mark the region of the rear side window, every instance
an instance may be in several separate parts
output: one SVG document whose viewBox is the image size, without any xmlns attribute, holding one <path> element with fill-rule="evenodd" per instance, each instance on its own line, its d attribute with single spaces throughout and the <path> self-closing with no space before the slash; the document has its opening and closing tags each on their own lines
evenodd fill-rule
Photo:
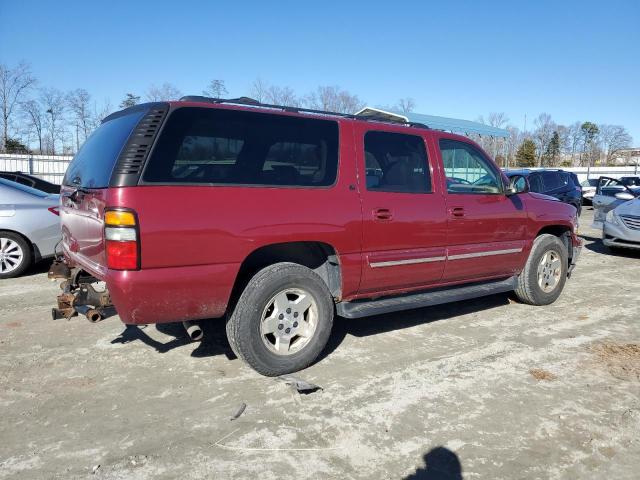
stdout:
<svg viewBox="0 0 640 480">
<path fill-rule="evenodd" d="M 528 179 L 529 181 L 530 190 L 537 193 L 541 193 L 544 191 L 544 187 L 542 182 L 542 178 L 540 174 L 537 174 L 533 173 L 535 174 L 530 174 Z"/>
<path fill-rule="evenodd" d="M 564 187 L 568 184 L 569 180 L 567 174 L 563 172 L 545 172 L 541 174 L 543 179 L 544 187 L 544 191 L 547 192 L 559 189 Z"/>
<path fill-rule="evenodd" d="M 219 184 L 320 187 L 333 185 L 336 181 L 338 164 L 338 125 L 335 121 L 302 118 L 241 111 L 185 107 L 173 112 L 167 121 L 153 152 L 143 176 L 144 182 L 171 183 Z"/>
<path fill-rule="evenodd" d="M 75 156 L 67 170 L 63 181 L 63 185 L 88 188 L 104 188 L 108 187 L 113 169 L 120 153 L 131 133 L 146 112 L 145 110 L 136 110 L 136 111 L 115 117 L 105 122 L 91 134 Z"/>
<path fill-rule="evenodd" d="M 370 131 L 365 134 L 364 141 L 366 176 L 367 190 L 406 193 L 431 193 L 431 181 L 424 142 L 423 138 L 418 136 L 378 131 Z"/>
</svg>

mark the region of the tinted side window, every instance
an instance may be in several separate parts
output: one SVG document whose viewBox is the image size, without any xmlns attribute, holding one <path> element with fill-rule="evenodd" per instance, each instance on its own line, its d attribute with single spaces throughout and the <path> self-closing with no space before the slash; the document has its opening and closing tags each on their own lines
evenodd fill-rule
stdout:
<svg viewBox="0 0 640 480">
<path fill-rule="evenodd" d="M 106 188 L 109 184 L 113 168 L 122 149 L 133 130 L 146 112 L 142 109 L 116 117 L 104 123 L 90 135 L 73 159 L 67 170 L 63 181 L 63 185 L 76 186 L 88 188 Z"/>
<path fill-rule="evenodd" d="M 473 146 L 464 142 L 445 139 L 441 139 L 439 143 L 447 182 L 447 191 L 451 193 L 472 194 L 498 194 L 503 192 L 502 180 L 486 158 Z"/>
<path fill-rule="evenodd" d="M 365 161 L 367 184 L 367 190 L 406 193 L 426 193 L 431 192 L 431 182 L 426 151 L 423 138 L 418 136 L 378 131 L 368 131 L 364 137 Z"/>
<path fill-rule="evenodd" d="M 144 182 L 290 186 L 330 186 L 336 181 L 338 164 L 338 124 L 334 121 L 302 118 L 243 111 L 188 107 L 178 109 L 171 114 L 158 140 L 143 176 Z"/>
<path fill-rule="evenodd" d="M 544 186 L 544 191 L 551 191 L 559 189 L 567 185 L 568 181 L 568 175 L 563 172 L 543 172 L 542 174 Z"/>
<path fill-rule="evenodd" d="M 544 190 L 542 179 L 541 175 L 539 174 L 532 173 L 531 175 L 530 173 L 528 180 L 529 180 L 530 190 L 537 193 L 542 193 Z"/>
</svg>

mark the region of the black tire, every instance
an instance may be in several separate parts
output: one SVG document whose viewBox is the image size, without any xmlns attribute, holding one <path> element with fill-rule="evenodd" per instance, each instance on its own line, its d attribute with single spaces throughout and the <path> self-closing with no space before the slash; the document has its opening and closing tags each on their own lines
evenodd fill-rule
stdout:
<svg viewBox="0 0 640 480">
<path fill-rule="evenodd" d="M 332 297 L 325 283 L 315 272 L 299 264 L 282 262 L 269 266 L 259 271 L 248 283 L 235 305 L 226 325 L 228 341 L 235 354 L 259 373 L 266 376 L 276 376 L 294 372 L 305 368 L 315 361 L 325 347 L 331 332 L 335 307 Z M 313 307 L 315 326 L 313 334 L 302 340 L 303 346 L 293 353 L 279 354 L 267 345 L 269 341 L 268 335 L 263 335 L 261 328 L 264 313 L 277 295 L 285 290 L 301 290 L 308 294 L 315 303 Z M 293 327 L 293 311 L 283 321 L 285 325 Z M 295 337 L 290 346 L 301 339 Z M 306 310 L 302 315 L 309 315 L 310 310 Z"/>
<path fill-rule="evenodd" d="M 526 304 L 535 305 L 547 305 L 553 303 L 560 295 L 566 282 L 568 265 L 568 256 L 566 248 L 562 241 L 558 237 L 548 234 L 544 234 L 539 236 L 535 239 L 528 259 L 523 270 L 518 278 L 518 284 L 515 292 L 519 300 Z M 544 255 L 548 252 L 555 252 L 560 260 L 560 273 L 557 282 L 551 291 L 545 291 L 538 282 L 538 268 Z"/>
<path fill-rule="evenodd" d="M 0 279 L 13 278 L 22 274 L 25 270 L 31 266 L 33 259 L 32 248 L 28 241 L 18 234 L 12 232 L 0 231 L 0 246 L 5 244 L 5 240 L 8 240 L 17 244 L 22 251 L 22 257 L 17 266 L 8 272 L 4 272 L 0 271 Z M 10 252 L 4 252 L 0 251 L 0 263 L 6 262 L 2 259 L 3 253 L 12 253 Z M 0 265 L 0 270 L 2 270 L 3 265 Z M 4 263 L 4 266 L 9 265 L 8 263 Z"/>
</svg>

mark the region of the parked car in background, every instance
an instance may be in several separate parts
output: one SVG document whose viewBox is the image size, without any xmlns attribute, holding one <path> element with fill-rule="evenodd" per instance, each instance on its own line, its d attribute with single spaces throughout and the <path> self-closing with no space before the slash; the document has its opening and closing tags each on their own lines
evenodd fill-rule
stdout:
<svg viewBox="0 0 640 480">
<path fill-rule="evenodd" d="M 640 249 L 640 197 L 636 197 L 635 199 L 627 201 L 610 210 L 606 213 L 603 225 L 603 243 L 612 250 L 616 250 L 621 248 Z"/>
<path fill-rule="evenodd" d="M 582 190 L 582 196 L 583 204 L 591 204 L 592 199 L 595 194 L 599 180 L 598 178 L 592 178 L 584 180 L 581 184 Z"/>
<path fill-rule="evenodd" d="M 518 175 L 524 176 L 528 179 L 530 191 L 551 196 L 563 202 L 574 206 L 580 216 L 582 205 L 582 187 L 577 177 L 574 173 L 556 169 L 531 170 L 527 169 L 522 169 L 518 170 L 506 170 L 505 173 L 509 178 Z"/>
<path fill-rule="evenodd" d="M 620 180 L 623 185 L 632 187 L 636 187 L 640 186 L 640 176 L 624 176 L 620 178 Z"/>
<path fill-rule="evenodd" d="M 578 258 L 582 243 L 577 234 L 577 210 L 550 197 L 529 191 L 525 177 L 506 178 L 487 154 L 469 138 L 411 124 L 375 120 L 349 115 L 262 104 L 248 99 L 227 100 L 190 97 L 176 102 L 143 104 L 109 115 L 74 157 L 63 182 L 61 208 L 63 260 L 53 264 L 49 276 L 66 282 L 55 313 L 83 306 L 95 307 L 107 293 L 125 324 L 145 324 L 219 318 L 226 320 L 227 337 L 236 355 L 264 375 L 279 375 L 305 368 L 318 357 L 328 341 L 335 314 L 350 319 L 512 291 L 525 303 L 544 306 L 557 300 Z M 95 281 L 104 281 L 108 290 L 101 296 L 87 294 Z"/>
<path fill-rule="evenodd" d="M 604 176 L 600 177 L 596 192 L 592 200 L 594 211 L 594 228 L 600 228 L 605 220 L 607 213 L 622 204 L 640 196 L 640 187 L 630 186 L 625 185 L 622 180 Z"/>
<path fill-rule="evenodd" d="M 55 184 L 44 180 L 32 175 L 20 172 L 14 172 L 0 171 L 0 178 L 2 178 L 21 184 L 40 190 L 47 193 L 55 194 L 59 194 L 60 190 L 60 185 Z"/>
<path fill-rule="evenodd" d="M 61 234 L 59 218 L 59 195 L 47 193 L 28 186 L 0 178 L 0 279 L 14 277 L 20 275 L 32 264 L 42 259 L 54 256 L 55 245 L 61 240 Z"/>
</svg>

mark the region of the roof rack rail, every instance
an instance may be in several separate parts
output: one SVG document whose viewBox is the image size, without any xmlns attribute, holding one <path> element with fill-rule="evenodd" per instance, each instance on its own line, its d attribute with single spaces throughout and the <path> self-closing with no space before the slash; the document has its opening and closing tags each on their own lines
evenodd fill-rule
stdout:
<svg viewBox="0 0 640 480">
<path fill-rule="evenodd" d="M 391 120 L 388 117 L 372 115 L 365 116 L 315 109 L 301 107 L 262 103 L 250 97 L 243 97 L 228 99 L 210 97 L 194 95 L 180 97 L 180 101 L 199 102 L 217 104 L 233 104 L 267 108 L 274 109 L 279 109 L 287 112 L 300 113 L 298 112 L 335 116 L 345 118 L 405 125 L 411 127 L 429 129 L 429 127 L 421 123 Z"/>
</svg>

